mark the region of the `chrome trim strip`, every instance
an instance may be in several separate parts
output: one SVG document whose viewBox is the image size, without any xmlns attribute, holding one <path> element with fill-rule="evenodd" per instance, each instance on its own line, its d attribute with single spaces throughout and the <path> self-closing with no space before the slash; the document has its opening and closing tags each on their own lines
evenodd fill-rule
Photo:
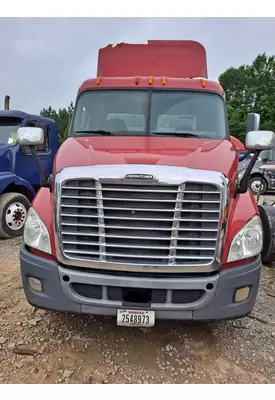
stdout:
<svg viewBox="0 0 275 400">
<path fill-rule="evenodd" d="M 179 186 L 176 200 L 174 216 L 174 220 L 172 224 L 171 239 L 170 245 L 169 260 L 168 262 L 169 266 L 174 265 L 176 261 L 177 245 L 177 241 L 179 234 L 180 220 L 182 205 L 184 199 L 184 195 L 183 191 L 185 188 L 185 184 L 183 184 Z"/>
<path fill-rule="evenodd" d="M 129 236 L 123 235 L 105 234 L 105 238 L 114 238 L 121 239 L 119 238 L 125 239 L 129 238 L 130 239 L 141 239 L 162 240 L 169 241 L 171 237 L 167 237 L 141 236 L 132 236 L 134 235 Z M 97 233 L 91 233 L 62 231 L 62 235 L 75 236 L 76 234 L 79 236 L 88 236 L 92 237 L 95 236 L 99 236 L 99 234 Z M 183 240 L 194 241 L 199 239 L 195 237 L 185 237 L 181 236 L 183 237 L 178 237 L 178 240 L 185 241 Z M 199 241 L 213 241 L 213 238 L 207 238 L 200 237 Z"/>
<path fill-rule="evenodd" d="M 100 260 L 105 263 L 106 259 L 105 233 L 104 218 L 104 212 L 102 196 L 101 184 L 99 181 L 95 181 L 96 188 L 97 202 L 97 213 L 99 229 L 99 246 Z"/>
<path fill-rule="evenodd" d="M 222 251 L 224 246 L 225 234 L 228 210 L 229 196 L 229 183 L 227 178 L 220 172 L 169 166 L 149 165 L 106 165 L 82 167 L 70 167 L 62 170 L 55 175 L 54 218 L 55 242 L 57 257 L 58 261 L 64 265 L 76 267 L 112 270 L 147 272 L 176 273 L 184 272 L 189 273 L 198 273 L 215 271 L 220 267 Z M 142 173 L 151 174 L 158 177 L 158 180 L 150 182 L 152 184 L 175 185 L 179 186 L 187 182 L 193 182 L 203 184 L 209 184 L 217 186 L 220 192 L 220 214 L 221 218 L 219 226 L 217 246 L 214 258 L 214 262 L 206 265 L 199 265 L 173 266 L 173 262 L 177 257 L 174 251 L 169 252 L 170 265 L 164 267 L 141 264 L 123 264 L 103 261 L 106 255 L 105 248 L 105 230 L 107 227 L 104 223 L 103 197 L 101 187 L 102 183 L 111 184 L 122 183 L 127 184 L 128 180 L 124 178 L 126 172 L 129 174 Z M 62 183 L 74 179 L 93 179 L 96 183 L 98 211 L 98 224 L 92 224 L 100 229 L 100 262 L 87 261 L 83 258 L 77 259 L 64 255 L 61 240 L 61 225 L 59 216 L 61 211 L 61 197 Z M 175 211 L 173 222 L 174 228 L 170 232 L 172 233 L 171 242 L 174 243 L 177 239 L 178 232 L 175 215 L 178 211 Z M 135 185 L 144 185 L 144 180 L 135 179 Z M 196 231 L 196 228 L 180 228 L 179 231 Z M 202 228 L 201 231 L 216 231 L 216 229 L 208 228 Z M 69 226 L 85 226 L 85 224 L 80 224 L 68 223 Z M 184 199 L 177 198 L 177 202 L 183 203 Z M 127 227 L 121 227 L 127 233 Z M 159 230 L 166 231 L 169 229 L 163 228 Z M 173 233 L 175 230 L 175 237 Z"/>
</svg>

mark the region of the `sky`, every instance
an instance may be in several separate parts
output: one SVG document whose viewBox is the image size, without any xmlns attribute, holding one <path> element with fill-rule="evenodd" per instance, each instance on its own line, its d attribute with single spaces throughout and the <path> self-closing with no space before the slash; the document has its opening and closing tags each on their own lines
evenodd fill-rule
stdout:
<svg viewBox="0 0 275 400">
<path fill-rule="evenodd" d="M 207 54 L 209 79 L 217 80 L 220 74 L 230 67 L 237 67 L 244 64 L 250 64 L 259 53 L 275 54 L 275 18 L 149 18 L 0 18 L 0 44 L 1 48 L 0 73 L 0 108 L 3 107 L 4 97 L 7 93 L 11 96 L 10 109 L 18 109 L 32 113 L 39 113 L 42 108 L 46 108 L 50 105 L 54 108 L 66 107 L 71 101 L 75 101 L 78 88 L 85 79 L 96 77 L 97 56 L 98 49 L 107 45 L 123 42 L 134 43 L 146 43 L 148 39 L 191 40 L 196 40 L 202 43 L 206 49 Z"/>
</svg>

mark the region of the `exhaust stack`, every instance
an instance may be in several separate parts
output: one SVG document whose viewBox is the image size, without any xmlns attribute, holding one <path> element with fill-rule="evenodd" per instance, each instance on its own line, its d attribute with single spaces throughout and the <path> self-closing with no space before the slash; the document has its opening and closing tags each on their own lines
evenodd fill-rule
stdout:
<svg viewBox="0 0 275 400">
<path fill-rule="evenodd" d="M 4 110 L 9 110 L 10 102 L 10 96 L 8 95 L 6 95 L 4 101 Z"/>
</svg>

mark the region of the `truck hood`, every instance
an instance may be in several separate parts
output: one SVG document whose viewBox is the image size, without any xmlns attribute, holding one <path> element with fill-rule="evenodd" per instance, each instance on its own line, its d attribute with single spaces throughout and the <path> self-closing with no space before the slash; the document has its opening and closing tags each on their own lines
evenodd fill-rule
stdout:
<svg viewBox="0 0 275 400">
<path fill-rule="evenodd" d="M 179 166 L 196 169 L 200 169 L 218 171 L 224 174 L 230 179 L 234 178 L 236 173 L 238 162 L 238 156 L 236 150 L 230 141 L 224 140 L 188 138 L 162 137 L 98 137 L 92 137 L 70 138 L 65 141 L 60 148 L 56 156 L 53 171 L 54 174 L 66 167 L 115 164 L 143 164 L 156 165 Z"/>
</svg>

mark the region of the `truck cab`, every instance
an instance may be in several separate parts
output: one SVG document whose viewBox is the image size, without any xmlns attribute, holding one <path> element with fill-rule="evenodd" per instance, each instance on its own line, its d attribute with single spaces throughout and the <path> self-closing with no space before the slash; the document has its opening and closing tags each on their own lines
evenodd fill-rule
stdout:
<svg viewBox="0 0 275 400">
<path fill-rule="evenodd" d="M 23 235 L 23 229 L 29 207 L 35 195 L 40 187 L 40 173 L 37 165 L 30 148 L 18 144 L 16 140 L 17 129 L 21 127 L 38 127 L 43 130 L 44 139 L 43 143 L 35 146 L 36 151 L 47 175 L 51 175 L 54 157 L 58 147 L 58 135 L 55 121 L 50 119 L 41 117 L 37 115 L 32 115 L 21 111 L 5 109 L 0 111 L 0 238 L 8 238 Z"/>
<path fill-rule="evenodd" d="M 217 83 L 208 80 L 205 48 L 201 44 L 191 41 L 150 41 L 145 45 L 121 44 L 100 49 L 99 53 L 97 78 L 86 80 L 79 89 L 68 138 L 59 149 L 55 158 L 52 177 L 47 180 L 37 195 L 28 213 L 20 255 L 21 276 L 27 300 L 36 307 L 62 311 L 116 316 L 118 325 L 131 326 L 153 326 L 157 319 L 204 320 L 238 318 L 248 314 L 253 308 L 258 292 L 262 258 L 273 253 L 263 229 L 269 209 L 262 208 L 260 213 L 253 196 L 248 189 L 248 176 L 259 152 L 274 147 L 274 133 L 259 131 L 259 115 L 250 113 L 247 122 L 246 149 L 255 153 L 242 179 L 238 179 L 238 151 L 230 140 L 224 89 Z M 18 141 L 23 145 L 33 145 L 43 140 L 43 132 L 37 128 L 18 129 Z"/>
</svg>

